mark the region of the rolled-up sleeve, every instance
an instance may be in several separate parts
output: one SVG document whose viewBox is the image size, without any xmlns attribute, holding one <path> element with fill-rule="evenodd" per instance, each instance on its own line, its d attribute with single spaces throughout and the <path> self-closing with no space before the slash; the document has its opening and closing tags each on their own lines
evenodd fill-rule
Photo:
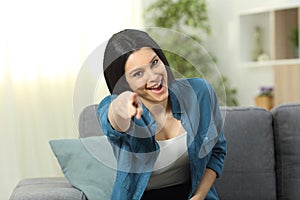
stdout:
<svg viewBox="0 0 300 200">
<path fill-rule="evenodd" d="M 112 127 L 108 119 L 108 110 L 111 103 L 113 99 L 117 98 L 116 97 L 115 95 L 112 95 L 105 97 L 100 103 L 97 109 L 97 114 L 100 124 L 100 126 L 103 132 L 108 138 L 113 139 L 117 139 L 121 137 L 124 133 L 117 131 Z"/>
<path fill-rule="evenodd" d="M 212 153 L 209 161 L 207 167 L 213 170 L 217 173 L 217 177 L 221 176 L 224 164 L 224 160 L 227 152 L 227 143 L 226 139 L 224 135 L 224 125 L 217 98 L 216 94 L 212 87 L 210 86 L 209 90 L 210 90 L 211 101 L 212 111 L 212 120 L 216 128 L 216 129 L 218 136 L 216 143 L 212 149 Z"/>
</svg>

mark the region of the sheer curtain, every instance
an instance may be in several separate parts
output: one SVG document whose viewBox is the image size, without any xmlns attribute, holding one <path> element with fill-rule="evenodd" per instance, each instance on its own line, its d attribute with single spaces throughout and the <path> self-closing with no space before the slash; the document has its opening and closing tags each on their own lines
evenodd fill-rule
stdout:
<svg viewBox="0 0 300 200">
<path fill-rule="evenodd" d="M 0 1 L 0 126 L 0 199 L 8 199 L 15 185 L 23 178 L 36 177 L 63 176 L 48 143 L 49 139 L 68 138 L 77 138 L 78 136 L 73 110 L 73 94 L 75 81 L 82 64 L 88 55 L 99 45 L 109 38 L 111 34 L 124 28 L 140 27 L 142 23 L 140 1 L 136 0 L 86 1 L 88 0 L 68 1 L 40 1 L 36 0 L 22 1 Z M 105 85 L 100 82 L 99 96 L 95 97 L 94 103 L 98 103 L 103 95 L 107 93 Z"/>
</svg>

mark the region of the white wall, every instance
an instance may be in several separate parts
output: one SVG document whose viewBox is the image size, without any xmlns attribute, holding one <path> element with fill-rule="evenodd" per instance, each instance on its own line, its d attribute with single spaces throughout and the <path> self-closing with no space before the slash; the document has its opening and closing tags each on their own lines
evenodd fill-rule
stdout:
<svg viewBox="0 0 300 200">
<path fill-rule="evenodd" d="M 251 9 L 264 8 L 281 6 L 285 6 L 292 4 L 299 3 L 299 0 L 267 0 L 263 1 L 259 0 L 221 0 L 223 1 L 215 0 L 208 0 L 208 7 L 212 31 L 212 35 L 207 42 L 207 46 L 217 58 L 218 60 L 217 64 L 224 75 L 225 75 L 230 79 L 232 86 L 237 88 L 238 92 L 238 97 L 240 105 L 254 105 L 254 98 L 257 93 L 260 86 L 270 86 L 274 84 L 273 71 L 271 67 L 247 68 L 239 66 L 239 37 L 238 33 L 239 29 L 239 24 L 238 15 L 240 11 Z"/>
<path fill-rule="evenodd" d="M 108 1 L 82 0 L 75 1 L 67 0 L 54 0 L 48 1 L 30 0 L 26 1 L 18 0 L 0 1 L 0 111 L 0 200 L 8 199 L 14 187 L 23 178 L 62 176 L 61 171 L 48 143 L 49 139 L 70 138 L 78 138 L 74 116 L 73 95 L 77 74 L 81 68 L 84 61 L 94 49 L 107 40 L 112 34 L 125 28 L 139 27 L 142 22 L 140 0 L 112 0 Z M 100 87 L 95 93 L 94 99 L 85 96 L 84 90 L 94 89 L 83 86 L 82 94 L 78 95 L 80 106 L 99 102 L 103 91 Z M 97 62 L 101 62 L 100 58 Z"/>
</svg>

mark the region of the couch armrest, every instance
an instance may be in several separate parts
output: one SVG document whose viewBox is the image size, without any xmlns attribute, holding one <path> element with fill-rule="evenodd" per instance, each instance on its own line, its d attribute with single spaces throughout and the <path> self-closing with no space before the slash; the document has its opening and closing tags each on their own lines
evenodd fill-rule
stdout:
<svg viewBox="0 0 300 200">
<path fill-rule="evenodd" d="M 288 104 L 283 104 L 274 108 L 271 112 L 273 113 L 274 121 L 275 144 L 276 146 L 276 166 L 278 195 L 278 199 L 299 199 L 300 195 L 299 184 L 300 186 L 300 156 L 299 158 L 300 150 L 300 103 L 290 103 Z"/>
<path fill-rule="evenodd" d="M 66 178 L 62 177 L 53 177 L 49 178 L 34 178 L 21 180 L 15 188 L 9 200 L 39 200 L 43 199 L 52 200 L 86 200 L 85 195 L 79 190 L 73 187 Z"/>
</svg>

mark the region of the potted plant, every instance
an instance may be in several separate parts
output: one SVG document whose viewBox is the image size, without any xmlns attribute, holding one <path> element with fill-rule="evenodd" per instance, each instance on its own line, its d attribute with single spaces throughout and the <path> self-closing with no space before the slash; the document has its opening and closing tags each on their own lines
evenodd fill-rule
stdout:
<svg viewBox="0 0 300 200">
<path fill-rule="evenodd" d="M 290 37 L 290 41 L 291 41 L 295 49 L 295 57 L 298 58 L 299 56 L 299 32 L 298 28 L 294 28 L 293 30 L 292 28 L 292 33 Z"/>
<path fill-rule="evenodd" d="M 209 35 L 211 31 L 208 16 L 207 6 L 205 0 L 155 0 L 145 9 L 145 25 L 151 27 L 161 27 L 171 29 L 188 34 L 195 41 L 200 44 L 203 44 L 205 39 L 202 39 Z M 225 87 L 226 99 L 219 98 L 220 105 L 233 106 L 238 106 L 237 91 L 235 88 L 231 88 L 229 80 L 225 76 L 221 76 L 221 78 L 217 80 L 214 79 L 211 83 L 215 88 L 218 97 L 222 96 Z M 193 65 L 183 58 L 171 52 L 166 51 L 164 52 L 170 63 L 170 64 L 174 69 L 185 77 L 192 77 L 199 76 L 199 74 Z M 191 58 L 195 58 L 196 62 L 201 64 L 202 73 L 206 75 L 210 73 L 211 67 L 207 66 L 208 60 L 197 52 L 184 43 L 179 43 L 176 41 L 172 41 L 172 49 L 176 49 L 183 53 L 181 55 L 187 55 Z M 209 55 L 215 63 L 216 61 L 216 57 L 209 53 Z"/>
<path fill-rule="evenodd" d="M 255 102 L 256 106 L 264 108 L 267 110 L 268 110 L 272 109 L 274 105 L 273 100 L 273 87 L 260 87 L 259 93 L 258 94 L 255 98 Z"/>
</svg>

